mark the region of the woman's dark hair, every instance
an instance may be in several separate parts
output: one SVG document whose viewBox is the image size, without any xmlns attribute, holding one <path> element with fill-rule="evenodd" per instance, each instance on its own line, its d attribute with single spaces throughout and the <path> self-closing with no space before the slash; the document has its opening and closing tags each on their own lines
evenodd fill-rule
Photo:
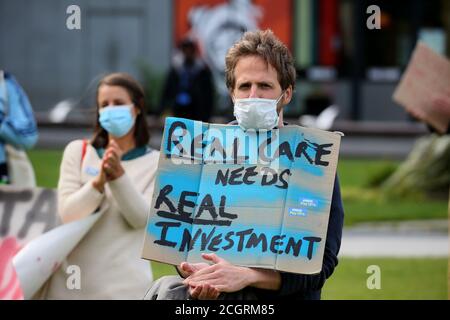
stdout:
<svg viewBox="0 0 450 320">
<path fill-rule="evenodd" d="M 136 145 L 136 147 L 141 147 L 147 145 L 150 137 L 146 120 L 145 101 L 144 91 L 139 83 L 131 76 L 125 73 L 113 73 L 105 76 L 99 82 L 96 93 L 96 120 L 93 139 L 92 137 L 91 144 L 96 148 L 105 148 L 108 143 L 108 132 L 102 128 L 99 122 L 99 112 L 98 95 L 99 89 L 102 85 L 115 86 L 119 86 L 125 89 L 128 93 L 135 107 L 136 107 L 141 111 L 136 115 L 134 136 Z"/>
</svg>

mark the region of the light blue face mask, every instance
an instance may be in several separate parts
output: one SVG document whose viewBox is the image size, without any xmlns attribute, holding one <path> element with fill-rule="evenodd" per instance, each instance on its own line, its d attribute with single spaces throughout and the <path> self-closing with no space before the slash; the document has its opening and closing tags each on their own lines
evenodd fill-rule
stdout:
<svg viewBox="0 0 450 320">
<path fill-rule="evenodd" d="M 133 105 L 119 105 L 117 106 L 108 106 L 100 109 L 99 114 L 99 120 L 101 127 L 105 129 L 109 133 L 113 136 L 118 137 L 122 137 L 130 131 L 133 126 L 135 122 L 135 118 L 132 113 Z"/>
</svg>

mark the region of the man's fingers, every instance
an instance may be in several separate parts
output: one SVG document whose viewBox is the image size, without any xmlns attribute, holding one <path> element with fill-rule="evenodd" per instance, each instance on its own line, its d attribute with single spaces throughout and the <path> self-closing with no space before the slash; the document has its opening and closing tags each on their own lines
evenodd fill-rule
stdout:
<svg viewBox="0 0 450 320">
<path fill-rule="evenodd" d="M 212 274 L 216 269 L 215 265 L 211 265 L 213 266 L 206 267 L 200 270 L 196 271 L 187 278 L 186 279 L 185 281 L 189 281 L 195 278 L 196 279 L 198 279 L 198 277 L 209 274 Z"/>
<path fill-rule="evenodd" d="M 212 285 L 208 284 L 204 284 L 200 286 L 202 286 L 202 289 L 199 295 L 198 294 L 198 299 L 203 300 L 210 300 L 215 299 L 218 297 L 218 293 L 217 291 Z"/>
<path fill-rule="evenodd" d="M 214 286 L 216 290 L 220 295 L 220 292 L 226 292 L 227 287 L 225 286 L 227 285 L 216 285 Z"/>
<path fill-rule="evenodd" d="M 217 277 L 214 273 L 211 273 L 202 275 L 197 276 L 195 273 L 184 280 L 185 283 L 191 285 L 191 283 L 196 283 L 209 280 L 214 279 Z"/>
<path fill-rule="evenodd" d="M 201 294 L 202 286 L 198 286 L 192 289 L 190 289 L 190 294 L 193 299 L 198 299 L 200 292 Z"/>
<path fill-rule="evenodd" d="M 181 262 L 180 268 L 184 271 L 189 273 L 190 274 L 194 272 L 195 271 L 189 263 L 185 262 L 183 262 L 182 264 Z"/>
<path fill-rule="evenodd" d="M 200 286 L 198 286 L 202 288 L 202 289 L 199 294 L 198 297 L 199 300 L 204 300 L 208 299 L 209 285 L 207 284 L 205 284 Z"/>
<path fill-rule="evenodd" d="M 219 292 L 215 286 L 211 286 L 210 294 L 214 300 L 216 300 L 220 294 L 220 290 Z"/>
<path fill-rule="evenodd" d="M 209 300 L 213 299 L 213 300 L 217 299 L 217 298 L 219 294 L 219 293 L 215 287 L 211 285 L 210 284 L 209 289 L 207 295 Z"/>
<path fill-rule="evenodd" d="M 223 259 L 219 257 L 215 254 L 214 253 L 210 254 L 205 253 L 201 255 L 203 256 L 202 257 L 206 260 L 210 261 L 214 263 L 219 263 L 225 260 L 223 260 Z"/>
<path fill-rule="evenodd" d="M 208 300 L 217 299 L 220 293 L 213 286 L 206 284 L 201 284 L 192 289 L 190 289 L 190 294 L 193 299 L 204 300 Z"/>
</svg>

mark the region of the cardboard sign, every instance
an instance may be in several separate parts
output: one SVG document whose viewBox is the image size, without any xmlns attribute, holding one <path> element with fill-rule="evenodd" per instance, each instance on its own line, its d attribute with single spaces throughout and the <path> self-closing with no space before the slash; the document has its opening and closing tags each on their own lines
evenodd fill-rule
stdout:
<svg viewBox="0 0 450 320">
<path fill-rule="evenodd" d="M 61 224 L 60 218 L 57 213 L 57 199 L 56 190 L 41 188 L 22 188 L 6 185 L 0 185 L 0 238 L 12 237 L 16 238 L 18 243 L 22 246 L 31 240 L 52 229 Z"/>
<path fill-rule="evenodd" d="M 22 300 L 25 298 L 30 298 L 32 295 L 27 296 L 27 292 L 24 288 L 28 285 L 25 281 L 20 281 L 20 275 L 13 263 L 13 259 L 26 245 L 46 232 L 60 224 L 60 220 L 57 214 L 56 206 L 57 208 L 56 194 L 55 190 L 38 188 L 23 188 L 7 185 L 0 185 L 0 300 Z M 38 275 L 42 272 L 42 268 L 35 268 L 36 260 L 25 263 L 28 268 L 34 267 L 35 271 Z M 47 246 L 44 251 L 49 251 Z"/>
<path fill-rule="evenodd" d="M 408 66 L 393 96 L 394 101 L 402 106 L 415 117 L 429 124 L 441 133 L 445 133 L 449 127 L 450 119 L 450 62 L 423 44 L 419 42 L 414 51 Z"/>
<path fill-rule="evenodd" d="M 294 126 L 287 126 L 269 131 L 244 131 L 238 126 L 210 124 L 178 118 L 166 118 L 157 175 L 142 256 L 143 258 L 177 265 L 184 261 L 202 262 L 201 253 L 212 252 L 236 265 L 274 269 L 289 272 L 309 274 L 317 273 L 321 270 L 340 142 L 340 134 Z"/>
<path fill-rule="evenodd" d="M 64 260 L 102 216 L 102 211 L 82 219 L 61 225 L 61 221 L 57 213 L 57 193 L 55 189 L 35 188 L 18 188 L 13 186 L 4 185 L 0 187 L 0 284 L 9 284 L 9 289 L 0 292 L 0 298 L 20 298 L 31 299 L 52 274 L 56 271 Z"/>
</svg>

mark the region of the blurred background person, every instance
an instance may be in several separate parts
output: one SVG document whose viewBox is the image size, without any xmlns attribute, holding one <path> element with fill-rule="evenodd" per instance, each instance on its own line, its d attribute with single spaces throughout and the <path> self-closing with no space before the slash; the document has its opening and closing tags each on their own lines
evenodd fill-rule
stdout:
<svg viewBox="0 0 450 320">
<path fill-rule="evenodd" d="M 386 192 L 403 196 L 409 193 L 426 192 L 430 197 L 440 195 L 444 200 L 448 195 L 450 183 L 450 60 L 436 51 L 428 44 L 424 42 L 418 42 L 400 82 L 393 95 L 393 100 L 400 104 L 411 117 L 426 124 L 431 133 L 422 137 L 416 141 L 413 148 L 407 158 L 393 174 L 384 182 L 383 186 Z"/>
<path fill-rule="evenodd" d="M 90 231 L 69 256 L 58 271 L 51 278 L 46 296 L 47 299 L 137 299 L 143 297 L 147 285 L 153 279 L 149 263 L 140 259 L 143 232 L 150 206 L 159 153 L 148 146 L 149 136 L 145 115 L 144 96 L 141 86 L 131 76 L 121 73 L 112 73 L 100 80 L 97 91 L 97 111 L 95 132 L 91 141 L 81 140 L 73 141 L 65 148 L 61 165 L 58 187 L 58 210 L 61 218 L 65 224 L 94 214 L 103 214 Z M 81 290 L 69 290 L 66 286 L 67 277 L 66 270 L 67 265 L 78 265 L 81 271 Z"/>
<path fill-rule="evenodd" d="M 178 46 L 179 52 L 174 56 L 172 65 L 166 78 L 160 105 L 161 111 L 168 108 L 172 110 L 174 116 L 184 118 L 208 122 L 212 114 L 214 107 L 214 85 L 212 75 L 210 69 L 198 55 L 198 49 L 196 43 L 188 37 L 182 40 Z"/>
<path fill-rule="evenodd" d="M 36 143 L 38 139 L 38 131 L 31 104 L 26 94 L 12 74 L 0 70 L 0 184 L 10 184 L 23 187 L 36 187 L 36 182 L 32 166 L 24 150 L 32 148 Z"/>
</svg>

